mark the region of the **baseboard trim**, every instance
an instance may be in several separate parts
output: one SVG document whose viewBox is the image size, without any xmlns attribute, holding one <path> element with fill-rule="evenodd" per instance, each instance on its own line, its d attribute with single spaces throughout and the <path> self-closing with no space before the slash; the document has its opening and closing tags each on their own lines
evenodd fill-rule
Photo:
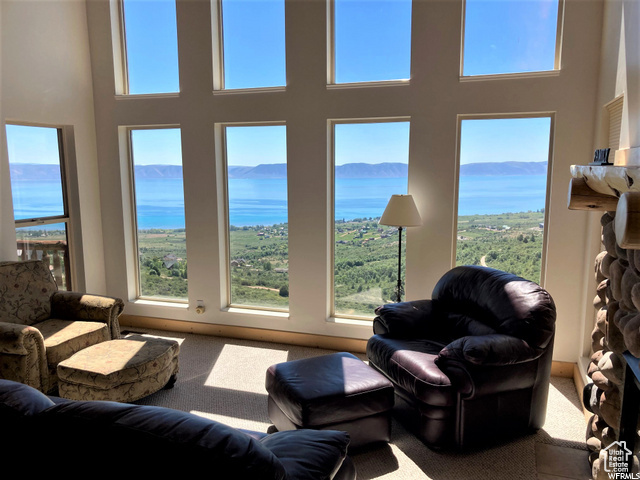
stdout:
<svg viewBox="0 0 640 480">
<path fill-rule="evenodd" d="M 574 374 L 574 368 L 576 364 L 575 363 L 558 361 L 553 361 L 551 369 L 551 376 L 561 377 L 568 378 L 573 378 Z"/>
<path fill-rule="evenodd" d="M 347 351 L 357 353 L 366 353 L 366 340 L 302 333 L 245 327 L 192 322 L 123 314 L 120 318 L 121 325 L 125 327 L 136 327 L 178 332 L 189 333 L 269 342 L 340 351 Z M 577 364 L 569 362 L 552 361 L 551 375 L 556 377 L 573 378 L 580 399 L 584 387 Z"/>
<path fill-rule="evenodd" d="M 178 332 L 199 334 L 233 338 L 286 344 L 339 351 L 348 351 L 358 353 L 366 353 L 366 340 L 302 333 L 265 329 L 214 324 L 208 324 L 123 314 L 120 318 L 120 324 L 125 327 L 136 327 Z"/>
<path fill-rule="evenodd" d="M 577 393 L 580 400 L 585 418 L 587 422 L 592 418 L 593 414 L 586 409 L 584 405 L 582 400 L 583 396 L 583 391 L 586 384 L 585 379 L 578 364 L 576 364 L 574 370 L 573 378 Z"/>
</svg>

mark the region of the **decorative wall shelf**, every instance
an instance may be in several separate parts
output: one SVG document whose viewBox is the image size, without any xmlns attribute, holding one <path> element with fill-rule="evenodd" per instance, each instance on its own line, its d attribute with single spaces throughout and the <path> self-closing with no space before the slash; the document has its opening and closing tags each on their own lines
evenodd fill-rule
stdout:
<svg viewBox="0 0 640 480">
<path fill-rule="evenodd" d="M 595 210 L 615 212 L 615 224 L 616 240 L 621 248 L 640 249 L 640 166 L 610 166 L 572 165 L 571 170 L 571 179 L 568 198 L 568 208 L 572 210 Z"/>
</svg>

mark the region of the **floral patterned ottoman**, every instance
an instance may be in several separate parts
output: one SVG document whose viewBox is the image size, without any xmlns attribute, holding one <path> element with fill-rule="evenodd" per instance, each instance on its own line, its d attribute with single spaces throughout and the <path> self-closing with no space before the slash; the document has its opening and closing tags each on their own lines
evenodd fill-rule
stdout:
<svg viewBox="0 0 640 480">
<path fill-rule="evenodd" d="M 94 345 L 80 351 L 58 364 L 57 371 L 59 379 L 59 397 L 75 400 L 104 400 L 128 403 L 142 398 L 165 388 L 173 387 L 179 367 L 178 357 L 180 345 L 174 340 L 138 335 L 132 335 L 124 338 L 111 340 Z"/>
</svg>

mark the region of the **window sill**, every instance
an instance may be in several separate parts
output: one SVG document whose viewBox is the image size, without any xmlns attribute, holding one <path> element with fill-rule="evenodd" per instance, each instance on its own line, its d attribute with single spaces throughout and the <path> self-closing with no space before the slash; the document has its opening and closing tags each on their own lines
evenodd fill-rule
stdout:
<svg viewBox="0 0 640 480">
<path fill-rule="evenodd" d="M 162 93 L 140 94 L 116 94 L 115 96 L 116 100 L 123 100 L 146 99 L 150 99 L 173 98 L 180 98 L 180 92 L 171 92 L 169 93 Z"/>
<path fill-rule="evenodd" d="M 376 81 L 366 82 L 340 83 L 327 84 L 327 90 L 340 90 L 344 89 L 365 88 L 390 87 L 395 87 L 410 86 L 410 79 L 406 79 L 404 80 Z"/>
<path fill-rule="evenodd" d="M 273 317 L 289 319 L 289 312 L 287 311 L 266 310 L 258 308 L 243 307 L 237 306 L 229 306 L 231 307 L 222 308 L 221 311 L 236 314 L 251 315 Z"/>
<path fill-rule="evenodd" d="M 558 69 L 558 70 L 543 71 L 537 72 L 510 73 L 500 74 L 491 74 L 468 76 L 461 75 L 458 80 L 462 83 L 484 81 L 507 80 L 512 80 L 530 78 L 553 77 L 558 77 L 562 71 Z"/>
<path fill-rule="evenodd" d="M 286 86 L 277 86 L 275 87 L 255 87 L 249 88 L 227 89 L 218 89 L 213 91 L 213 95 L 228 95 L 241 94 L 264 93 L 279 93 L 286 92 Z"/>
<path fill-rule="evenodd" d="M 187 301 L 183 301 L 167 299 L 168 300 L 145 298 L 139 298 L 128 301 L 137 306 L 145 306 L 162 307 L 175 308 L 187 310 L 189 306 Z"/>
<path fill-rule="evenodd" d="M 370 328 L 372 327 L 373 317 L 328 317 L 327 322 L 336 324 L 341 325 L 350 325 L 361 326 L 365 327 Z"/>
</svg>

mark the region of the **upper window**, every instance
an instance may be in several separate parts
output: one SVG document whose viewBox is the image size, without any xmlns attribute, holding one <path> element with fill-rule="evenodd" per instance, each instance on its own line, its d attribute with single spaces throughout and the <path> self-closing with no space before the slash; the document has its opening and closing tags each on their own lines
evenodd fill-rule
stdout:
<svg viewBox="0 0 640 480">
<path fill-rule="evenodd" d="M 228 243 L 230 304 L 275 309 L 287 309 L 289 293 L 288 260 L 288 218 L 286 140 L 286 127 L 282 125 L 258 125 L 254 126 L 229 126 L 225 127 L 226 163 L 228 202 Z"/>
<path fill-rule="evenodd" d="M 379 225 L 379 221 L 392 194 L 406 194 L 408 189 L 409 121 L 373 123 L 335 123 L 334 128 L 334 309 L 335 315 L 372 317 L 377 306 L 394 300 L 397 280 L 399 232 L 397 228 Z M 401 246 L 402 252 L 402 266 L 404 270 L 404 242 Z"/>
<path fill-rule="evenodd" d="M 506 0 L 502 1 L 488 0 L 465 0 L 463 76 L 491 75 L 547 71 L 559 68 L 557 57 L 559 6 L 559 0 Z"/>
<path fill-rule="evenodd" d="M 179 80 L 178 55 L 176 14 L 176 0 L 123 0 L 123 12 L 124 34 L 126 45 L 127 94 L 147 94 L 174 93 L 180 91 Z"/>
<path fill-rule="evenodd" d="M 551 117 L 534 118 L 500 118 L 466 119 L 461 121 L 457 232 L 457 265 L 483 265 L 510 272 L 536 282 L 541 282 L 541 274 L 550 147 Z"/>
<path fill-rule="evenodd" d="M 180 130 L 176 128 L 158 128 L 156 129 L 131 129 L 130 136 L 134 183 L 137 244 L 138 248 L 139 296 L 176 300 L 186 300 L 188 292 L 187 287 L 187 258 L 183 180 Z"/>
<path fill-rule="evenodd" d="M 223 89 L 233 89 L 286 86 L 285 32 L 284 0 L 221 0 L 222 37 L 223 49 Z"/>
<path fill-rule="evenodd" d="M 396 80 L 410 79 L 411 35 L 411 0 L 380 0 L 374 1 L 352 0 L 333 0 L 333 56 L 334 62 L 331 83 L 347 83 Z"/>
<path fill-rule="evenodd" d="M 6 125 L 6 132 L 17 243 L 17 258 L 21 260 L 38 259 L 48 264 L 60 289 L 70 289 L 71 285 L 68 242 L 67 237 L 69 218 L 68 218 L 63 164 L 62 133 L 59 128 L 16 125 Z"/>
</svg>

